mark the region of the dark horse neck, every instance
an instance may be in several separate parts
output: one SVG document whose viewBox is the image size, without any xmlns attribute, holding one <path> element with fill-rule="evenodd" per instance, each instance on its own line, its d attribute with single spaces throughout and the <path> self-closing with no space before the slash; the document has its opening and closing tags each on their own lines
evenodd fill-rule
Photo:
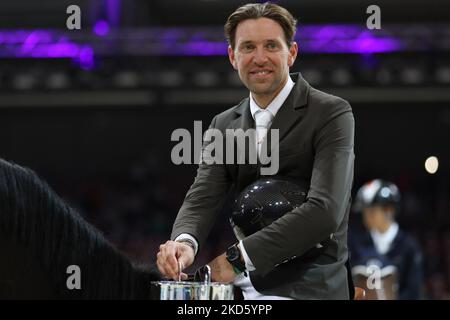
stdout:
<svg viewBox="0 0 450 320">
<path fill-rule="evenodd" d="M 13 241 L 10 237 L 0 234 L 0 251 L 3 257 L 0 262 L 0 299 L 54 299 L 58 297 L 57 293 L 51 285 L 52 281 L 50 276 L 41 265 L 38 259 L 35 259 L 33 253 L 28 248 L 21 244 Z"/>
<path fill-rule="evenodd" d="M 150 282 L 161 278 L 155 269 L 137 265 L 127 257 L 114 248 L 102 235 L 99 231 L 89 224 L 73 209 L 69 206 L 41 179 L 31 170 L 0 159 L 0 253 L 0 297 L 75 299 L 148 299 L 150 292 Z M 67 281 L 69 276 L 68 267 L 76 265 L 80 271 L 80 289 L 68 288 Z"/>
</svg>

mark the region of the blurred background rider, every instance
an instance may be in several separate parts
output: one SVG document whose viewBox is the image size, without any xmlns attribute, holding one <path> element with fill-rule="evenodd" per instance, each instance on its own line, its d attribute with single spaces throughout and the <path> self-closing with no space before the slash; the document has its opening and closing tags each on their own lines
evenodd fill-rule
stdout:
<svg viewBox="0 0 450 320">
<path fill-rule="evenodd" d="M 401 229 L 396 221 L 395 217 L 399 210 L 401 197 L 397 186 L 390 182 L 377 179 L 365 183 L 358 191 L 354 205 L 354 210 L 362 213 L 363 230 L 358 231 L 352 230 L 349 240 L 349 244 L 353 269 L 353 275 L 357 283 L 360 275 L 367 279 L 373 271 L 375 266 L 379 268 L 382 282 L 382 287 L 386 287 L 386 282 L 392 285 L 382 294 L 386 296 L 377 295 L 374 299 L 417 299 L 421 298 L 423 274 L 421 249 L 415 239 Z"/>
</svg>

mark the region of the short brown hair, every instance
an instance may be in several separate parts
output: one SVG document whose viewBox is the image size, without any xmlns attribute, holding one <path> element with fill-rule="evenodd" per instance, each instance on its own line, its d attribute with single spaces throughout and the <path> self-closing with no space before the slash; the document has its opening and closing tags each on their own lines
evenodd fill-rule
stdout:
<svg viewBox="0 0 450 320">
<path fill-rule="evenodd" d="M 264 3 L 251 3 L 240 7 L 229 16 L 224 27 L 225 36 L 230 46 L 234 49 L 235 47 L 235 35 L 238 24 L 243 21 L 248 19 L 269 18 L 279 23 L 284 32 L 288 47 L 290 47 L 292 42 L 293 42 L 296 30 L 297 21 L 288 10 L 278 5 L 268 2 Z"/>
</svg>

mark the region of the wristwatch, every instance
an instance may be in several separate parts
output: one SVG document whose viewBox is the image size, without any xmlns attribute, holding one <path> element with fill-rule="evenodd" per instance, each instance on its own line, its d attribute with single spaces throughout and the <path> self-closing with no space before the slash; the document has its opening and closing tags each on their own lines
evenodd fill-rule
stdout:
<svg viewBox="0 0 450 320">
<path fill-rule="evenodd" d="M 226 251 L 226 258 L 229 263 L 233 266 L 233 269 L 237 275 L 245 271 L 245 265 L 241 260 L 241 253 L 239 249 L 235 243 L 234 245 L 230 246 Z"/>
</svg>

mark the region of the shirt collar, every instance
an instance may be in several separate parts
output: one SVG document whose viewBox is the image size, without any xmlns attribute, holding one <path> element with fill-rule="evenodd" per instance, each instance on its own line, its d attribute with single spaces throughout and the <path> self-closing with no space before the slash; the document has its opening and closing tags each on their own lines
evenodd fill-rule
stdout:
<svg viewBox="0 0 450 320">
<path fill-rule="evenodd" d="M 395 238 L 399 230 L 399 225 L 395 222 L 393 222 L 387 230 L 383 233 L 381 233 L 375 230 L 371 230 L 370 232 L 376 248 L 379 253 L 384 254 L 389 250 L 391 244 Z"/>
<path fill-rule="evenodd" d="M 275 116 L 289 95 L 291 91 L 294 86 L 294 82 L 292 80 L 290 76 L 288 76 L 286 83 L 283 88 L 279 93 L 265 109 L 272 113 L 272 115 Z M 253 98 L 251 92 L 250 93 L 250 109 L 253 119 L 255 119 L 255 113 L 260 110 L 265 110 L 262 108 L 260 108 Z"/>
</svg>

